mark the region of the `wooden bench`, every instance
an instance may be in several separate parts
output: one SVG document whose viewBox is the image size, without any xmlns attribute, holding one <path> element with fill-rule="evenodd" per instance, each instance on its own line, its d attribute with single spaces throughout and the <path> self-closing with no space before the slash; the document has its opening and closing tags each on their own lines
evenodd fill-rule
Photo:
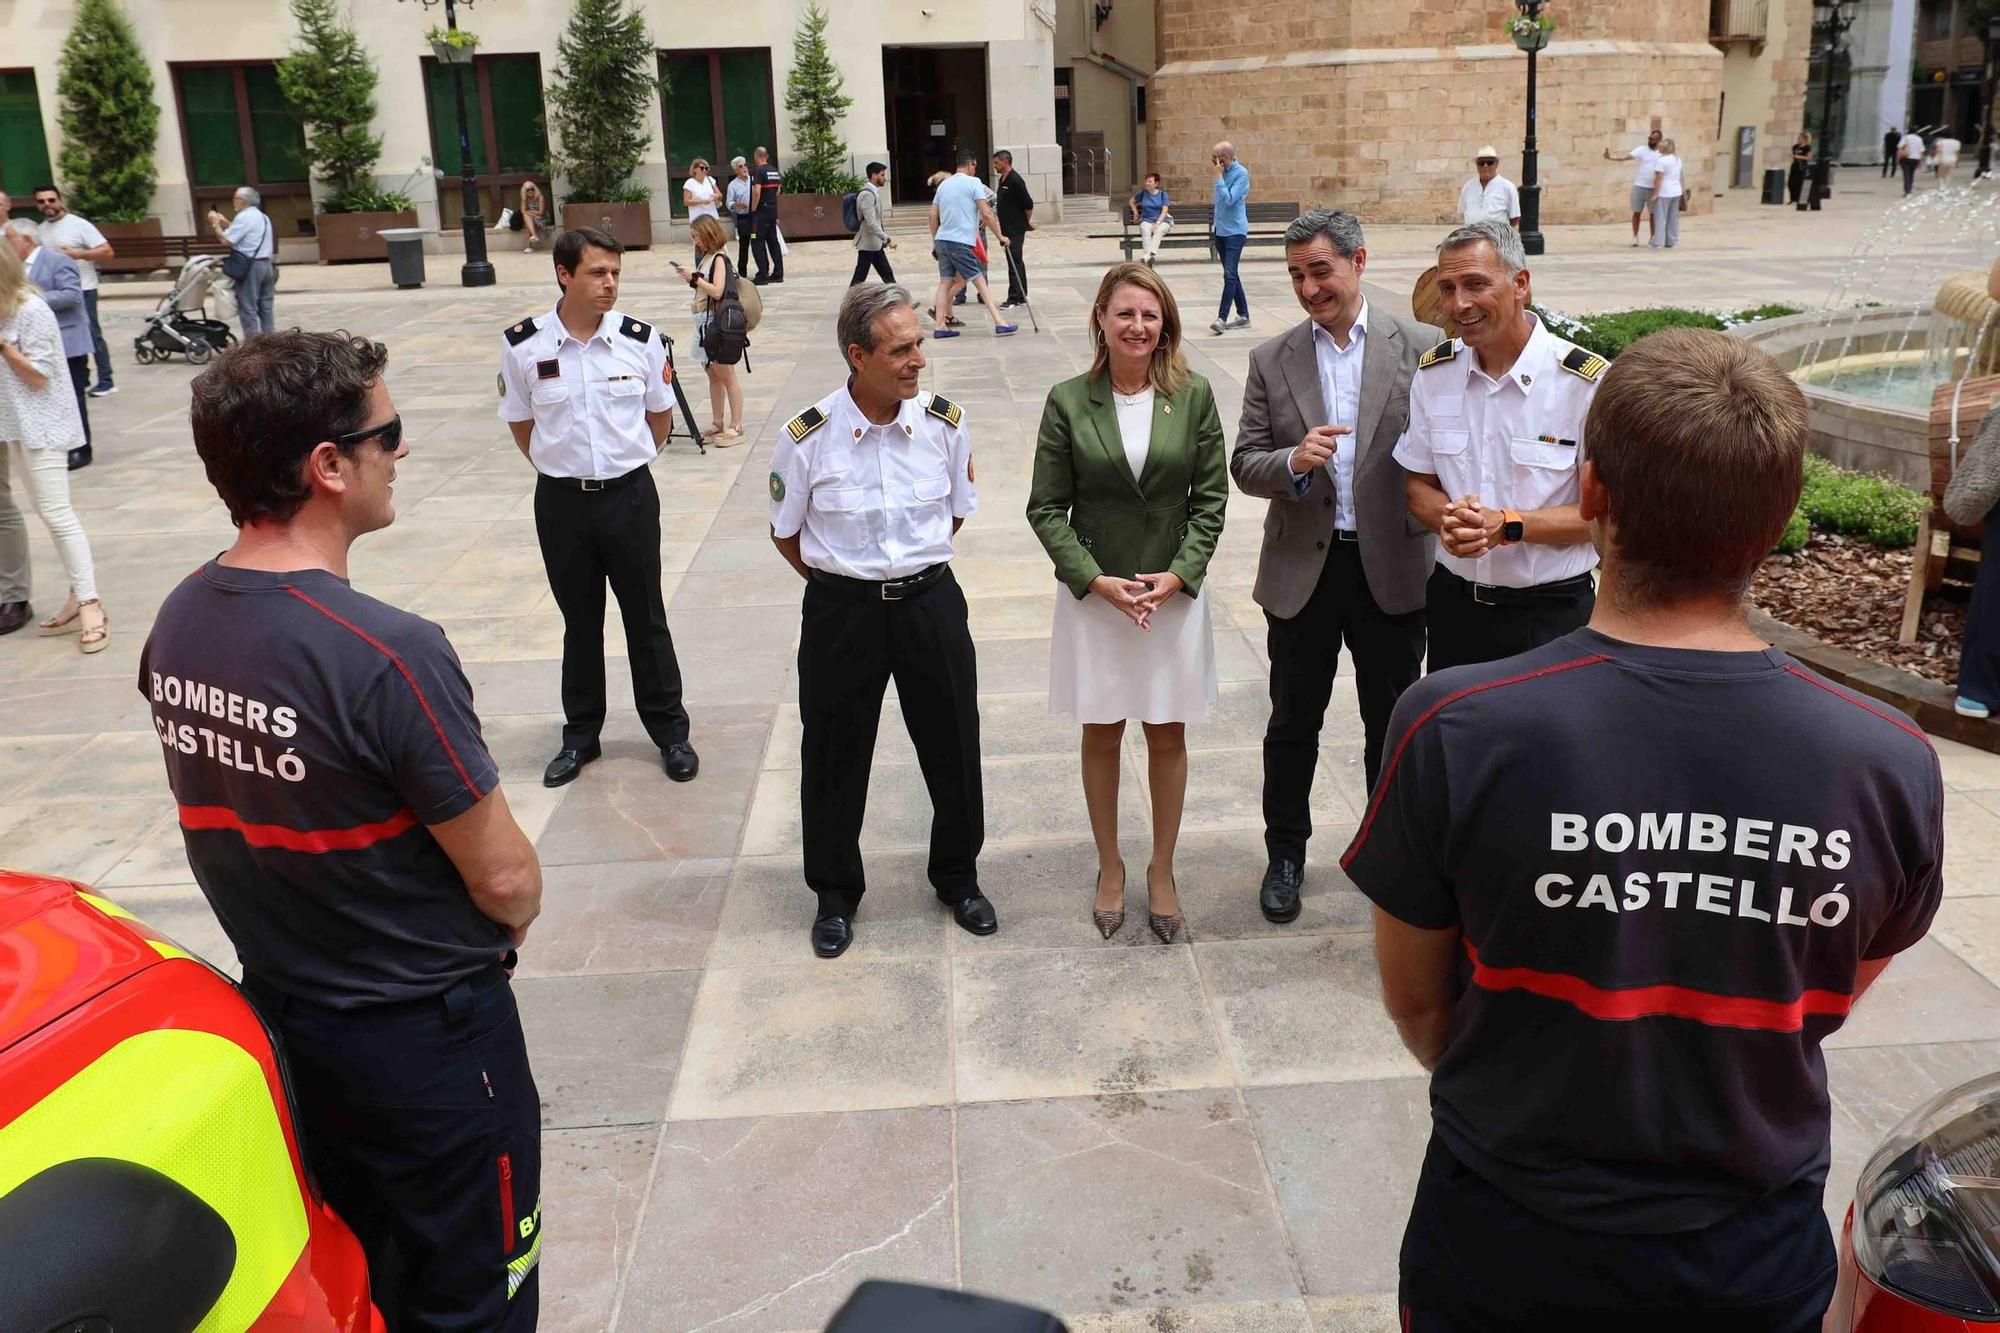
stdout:
<svg viewBox="0 0 2000 1333">
<path fill-rule="evenodd" d="M 1200 248 L 1215 258 L 1212 204 L 1171 205 L 1168 211 L 1175 224 L 1158 243 L 1160 248 Z M 1251 201 L 1245 205 L 1249 232 L 1245 239 L 1245 245 L 1282 245 L 1286 227 L 1301 214 L 1301 204 Z M 1129 262 L 1143 246 L 1143 239 L 1127 208 L 1128 199 L 1114 199 L 1111 204 L 1123 223 L 1121 233 L 1091 233 L 1090 239 L 1120 239 L 1124 259 Z"/>
<path fill-rule="evenodd" d="M 1898 640 L 1905 644 L 1915 643 L 1925 596 L 1941 587 L 1947 575 L 1970 583 L 1981 555 L 1983 524 L 1964 526 L 1953 523 L 1942 509 L 1942 497 L 1950 481 L 1953 464 L 1951 443 L 1954 398 L 1956 402 L 1957 449 L 1961 459 L 1979 432 L 1985 414 L 2000 410 L 2000 375 L 1967 379 L 1962 385 L 1949 380 L 1934 391 L 1929 417 L 1929 452 L 1931 468 L 1930 504 L 1920 523 Z"/>
<path fill-rule="evenodd" d="M 228 253 L 229 247 L 211 235 L 174 234 L 155 237 L 138 237 L 120 238 L 114 241 L 115 258 L 107 263 L 106 272 L 136 273 L 175 267 L 171 261 L 176 259 L 183 263 L 197 255 L 220 255 Z"/>
</svg>

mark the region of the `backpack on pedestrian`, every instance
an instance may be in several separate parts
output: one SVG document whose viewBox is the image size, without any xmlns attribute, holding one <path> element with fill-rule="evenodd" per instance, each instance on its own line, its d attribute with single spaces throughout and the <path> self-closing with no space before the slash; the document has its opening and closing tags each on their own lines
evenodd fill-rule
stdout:
<svg viewBox="0 0 2000 1333">
<path fill-rule="evenodd" d="M 744 298 L 746 294 L 757 298 L 761 317 L 761 299 L 754 287 L 742 288 L 734 268 L 725 255 L 717 255 L 724 267 L 723 292 L 710 302 L 709 320 L 703 333 L 702 344 L 705 355 L 714 364 L 735 365 L 744 359 L 749 343 L 748 335 L 755 322 L 750 317 Z"/>
<path fill-rule="evenodd" d="M 841 213 L 843 225 L 850 233 L 858 232 L 862 226 L 858 208 L 858 191 L 851 191 L 844 194 L 841 199 Z"/>
</svg>

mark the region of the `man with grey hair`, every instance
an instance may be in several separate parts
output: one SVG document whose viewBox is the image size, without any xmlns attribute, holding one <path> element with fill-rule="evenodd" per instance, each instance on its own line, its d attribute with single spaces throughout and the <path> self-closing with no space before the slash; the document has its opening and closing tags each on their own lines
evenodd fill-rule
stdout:
<svg viewBox="0 0 2000 1333">
<path fill-rule="evenodd" d="M 725 190 L 725 206 L 733 221 L 738 244 L 737 271 L 740 275 L 748 269 L 755 222 L 751 210 L 753 189 L 746 159 L 739 154 L 730 160 L 732 175 Z"/>
<path fill-rule="evenodd" d="M 997 931 L 997 915 L 978 885 L 976 861 L 984 839 L 975 654 L 963 595 L 949 566 L 955 533 L 976 507 L 969 433 L 960 406 L 918 388 L 925 338 L 909 292 L 898 284 L 851 285 L 838 309 L 837 334 L 850 373 L 845 384 L 788 422 L 773 454 L 769 479 L 771 533 L 778 550 L 805 582 L 798 660 L 802 737 L 803 876 L 819 902 L 810 937 L 817 956 L 832 959 L 847 950 L 865 883 L 859 841 L 882 701 L 892 678 L 933 806 L 927 878 L 960 927 L 980 937 Z"/>
<path fill-rule="evenodd" d="M 1451 231 L 1438 248 L 1437 288 L 1453 338 L 1424 352 L 1410 392 L 1409 423 L 1393 454 L 1406 471 L 1408 512 L 1441 538 L 1436 568 L 1429 578 L 1426 607 L 1430 671 L 1521 654 L 1584 625 L 1594 604 L 1593 570 L 1598 560 L 1578 507 L 1585 417 L 1607 363 L 1603 358 L 1553 335 L 1527 308 L 1530 280 L 1520 234 L 1502 219 L 1487 218 Z"/>
<path fill-rule="evenodd" d="M 234 292 L 244 337 L 275 329 L 273 310 L 275 283 L 275 232 L 271 220 L 261 208 L 261 194 L 252 187 L 238 187 L 233 197 L 234 219 L 227 218 L 212 208 L 206 217 L 216 237 L 249 262 L 248 271 L 236 282 Z"/>
<path fill-rule="evenodd" d="M 1263 741 L 1263 806 L 1268 865 L 1260 890 L 1260 909 L 1272 922 L 1290 922 L 1300 914 L 1306 846 L 1312 832 L 1309 799 L 1319 755 L 1319 739 L 1343 641 L 1351 655 L 1364 734 L 1363 776 L 1371 787 L 1379 770 L 1388 720 L 1398 698 L 1422 674 L 1425 582 L 1434 562 L 1432 535 L 1407 521 L 1404 475 L 1390 453 L 1408 421 L 1410 390 L 1420 354 L 1439 339 L 1441 330 L 1371 307 L 1360 286 L 1368 257 L 1361 223 L 1350 213 L 1319 207 L 1294 220 L 1285 236 L 1287 268 L 1305 320 L 1252 350 L 1231 470 L 1240 490 L 1271 502 L 1253 596 L 1266 615 L 1272 711 Z"/>
</svg>

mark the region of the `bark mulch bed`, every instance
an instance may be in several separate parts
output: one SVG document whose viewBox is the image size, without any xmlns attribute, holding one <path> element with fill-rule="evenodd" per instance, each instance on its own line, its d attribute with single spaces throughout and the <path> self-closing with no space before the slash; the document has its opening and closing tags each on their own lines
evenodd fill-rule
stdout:
<svg viewBox="0 0 2000 1333">
<path fill-rule="evenodd" d="M 1955 685 L 1966 612 L 1964 599 L 1934 594 L 1926 600 L 1915 645 L 1896 641 L 1914 553 L 1910 550 L 1888 551 L 1852 538 L 1815 532 L 1804 549 L 1794 554 L 1768 556 L 1752 581 L 1751 601 L 1774 618 L 1863 657 L 1948 685 Z"/>
</svg>

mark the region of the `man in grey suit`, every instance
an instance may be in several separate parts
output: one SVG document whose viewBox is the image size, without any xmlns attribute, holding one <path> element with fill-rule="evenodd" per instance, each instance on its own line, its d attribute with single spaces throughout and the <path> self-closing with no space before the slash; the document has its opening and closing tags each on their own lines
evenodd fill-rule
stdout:
<svg viewBox="0 0 2000 1333">
<path fill-rule="evenodd" d="M 1365 736 L 1364 772 L 1371 788 L 1379 770 L 1388 720 L 1399 695 L 1420 676 L 1425 643 L 1424 590 L 1435 558 L 1432 535 L 1407 514 L 1404 474 L 1391 453 L 1407 422 L 1410 385 L 1420 354 L 1443 337 L 1439 329 L 1371 308 L 1360 288 L 1367 257 L 1362 227 L 1354 215 L 1322 207 L 1297 218 L 1285 235 L 1288 271 L 1307 320 L 1253 350 L 1230 471 L 1243 492 L 1271 500 L 1253 596 L 1266 613 L 1272 711 L 1263 744 L 1265 837 L 1269 864 L 1260 889 L 1260 909 L 1274 923 L 1295 920 L 1301 909 L 1305 849 L 1311 833 L 1309 805 L 1321 730 L 1343 640 L 1352 658 Z"/>
<path fill-rule="evenodd" d="M 80 271 L 75 260 L 58 250 L 41 244 L 36 226 L 23 220 L 5 222 L 5 237 L 22 259 L 29 277 L 55 315 L 85 435 L 84 447 L 69 451 L 68 466 L 72 471 L 91 462 L 91 431 L 87 406 L 87 391 L 90 386 L 89 363 L 93 342 Z"/>
</svg>

